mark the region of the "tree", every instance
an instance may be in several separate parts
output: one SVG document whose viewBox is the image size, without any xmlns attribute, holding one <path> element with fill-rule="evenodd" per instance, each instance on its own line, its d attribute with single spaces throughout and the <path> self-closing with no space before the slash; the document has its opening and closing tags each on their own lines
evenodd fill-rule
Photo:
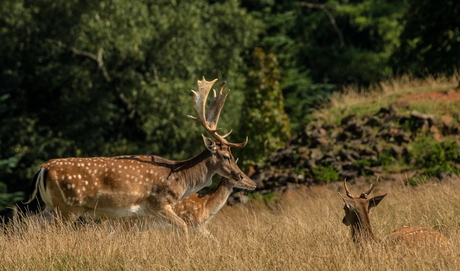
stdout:
<svg viewBox="0 0 460 271">
<path fill-rule="evenodd" d="M 201 128 L 185 116 L 192 110 L 190 89 L 196 87 L 196 81 L 204 75 L 209 79 L 218 78 L 229 81 L 235 91 L 232 95 L 233 106 L 227 108 L 222 120 L 231 127 L 238 125 L 245 81 L 238 77 L 245 64 L 243 60 L 246 51 L 250 51 L 262 27 L 261 23 L 239 7 L 238 2 L 233 0 L 210 4 L 206 1 L 145 1 L 99 0 L 95 1 L 5 0 L 0 2 L 0 96 L 2 102 L 0 109 L 0 179 L 5 185 L 0 190 L 11 196 L 8 201 L 17 201 L 16 192 L 28 190 L 32 178 L 41 163 L 52 158 L 76 156 L 109 156 L 121 154 L 135 154 L 152 153 L 174 159 L 189 157 L 202 150 Z"/>
<path fill-rule="evenodd" d="M 280 87 L 280 74 L 278 68 L 278 62 L 274 54 L 267 54 L 260 48 L 256 48 L 253 53 L 253 62 L 255 63 L 249 73 L 249 78 L 248 89 L 245 95 L 245 101 L 243 107 L 243 114 L 246 120 L 241 122 L 240 130 L 245 131 L 252 140 L 246 147 L 245 158 L 249 161 L 261 162 L 256 159 L 265 158 L 278 148 L 283 146 L 289 138 L 290 126 L 289 119 L 284 111 L 283 96 Z"/>
<path fill-rule="evenodd" d="M 404 29 L 400 35 L 401 44 L 400 48 L 395 52 L 392 58 L 393 69 L 395 73 L 407 74 L 407 73 L 419 76 L 425 76 L 429 74 L 439 74 L 452 75 L 459 71 L 460 65 L 459 59 L 460 55 L 460 2 L 452 0 L 443 0 L 439 1 L 427 0 L 421 1 L 411 1 L 410 6 L 404 17 Z"/>
<path fill-rule="evenodd" d="M 343 85 L 354 84 L 361 86 L 365 86 L 386 78 L 392 74 L 389 58 L 399 44 L 398 38 L 403 26 L 399 22 L 407 8 L 408 0 L 400 1 L 381 0 L 339 1 L 332 0 L 324 1 L 257 1 L 247 0 L 242 2 L 244 6 L 248 8 L 255 17 L 262 18 L 267 25 L 267 29 L 262 38 L 260 46 L 267 52 L 275 53 L 279 62 L 279 69 L 281 73 L 281 88 L 286 99 L 286 111 L 290 116 L 296 132 L 302 129 L 307 120 L 303 117 L 309 113 L 314 106 L 319 104 L 335 91 L 340 90 Z"/>
</svg>

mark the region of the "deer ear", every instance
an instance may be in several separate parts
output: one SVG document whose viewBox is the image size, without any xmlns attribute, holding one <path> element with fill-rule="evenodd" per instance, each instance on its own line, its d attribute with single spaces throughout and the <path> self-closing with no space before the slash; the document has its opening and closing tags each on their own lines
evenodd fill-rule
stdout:
<svg viewBox="0 0 460 271">
<path fill-rule="evenodd" d="M 369 203 L 368 210 L 370 210 L 372 208 L 377 206 L 380 202 L 387 194 L 385 194 L 383 195 L 377 196 L 370 199 L 369 198 Z"/>
<path fill-rule="evenodd" d="M 216 147 L 216 143 L 211 139 L 203 135 L 202 135 L 204 143 L 207 148 L 210 152 L 214 154 L 214 152 L 215 154 L 217 150 Z"/>
<path fill-rule="evenodd" d="M 344 202 L 347 207 L 347 208 L 352 209 L 354 208 L 354 204 L 353 200 L 349 198 L 344 196 L 340 193 L 339 194 L 342 198 Z"/>
</svg>

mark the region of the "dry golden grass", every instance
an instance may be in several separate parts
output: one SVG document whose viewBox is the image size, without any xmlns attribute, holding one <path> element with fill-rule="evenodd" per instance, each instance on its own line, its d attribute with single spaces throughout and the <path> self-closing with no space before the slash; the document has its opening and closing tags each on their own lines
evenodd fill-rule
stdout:
<svg viewBox="0 0 460 271">
<path fill-rule="evenodd" d="M 341 223 L 343 202 L 338 194 L 339 183 L 303 191 L 290 191 L 278 205 L 270 208 L 255 203 L 251 207 L 225 208 L 208 224 L 208 229 L 219 240 L 219 246 L 191 233 L 188 244 L 182 240 L 181 234 L 171 231 L 138 230 L 132 229 L 128 231 L 117 228 L 108 229 L 104 226 L 92 223 L 75 228 L 71 226 L 38 226 L 32 222 L 10 224 L 0 236 L 0 270 L 231 270 L 457 270 L 460 265 L 460 193 L 460 180 L 448 182 L 433 182 L 416 187 L 409 187 L 398 184 L 381 183 L 372 194 L 390 193 L 371 213 L 371 220 L 375 234 L 380 238 L 402 225 L 434 227 L 446 235 L 452 242 L 451 248 L 444 250 L 433 248 L 415 251 L 402 247 L 387 248 L 378 246 L 359 248 L 352 243 L 347 227 Z M 351 190 L 357 193 L 368 189 L 351 185 Z"/>
</svg>

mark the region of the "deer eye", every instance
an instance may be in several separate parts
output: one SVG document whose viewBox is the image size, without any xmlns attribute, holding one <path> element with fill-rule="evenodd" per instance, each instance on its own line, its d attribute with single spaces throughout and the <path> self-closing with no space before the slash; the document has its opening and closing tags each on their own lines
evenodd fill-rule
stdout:
<svg viewBox="0 0 460 271">
<path fill-rule="evenodd" d="M 223 156 L 224 160 L 229 161 L 230 161 L 230 157 L 231 156 L 225 155 Z"/>
</svg>

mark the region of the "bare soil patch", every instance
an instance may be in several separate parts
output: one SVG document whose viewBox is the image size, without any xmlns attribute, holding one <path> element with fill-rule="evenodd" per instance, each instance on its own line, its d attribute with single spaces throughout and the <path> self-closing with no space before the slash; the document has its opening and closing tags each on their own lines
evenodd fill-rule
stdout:
<svg viewBox="0 0 460 271">
<path fill-rule="evenodd" d="M 432 91 L 422 92 L 412 93 L 407 95 L 402 99 L 400 100 L 411 101 L 436 100 L 453 101 L 460 101 L 460 88 L 455 88 L 457 89 L 452 89 L 441 91 Z"/>
</svg>

